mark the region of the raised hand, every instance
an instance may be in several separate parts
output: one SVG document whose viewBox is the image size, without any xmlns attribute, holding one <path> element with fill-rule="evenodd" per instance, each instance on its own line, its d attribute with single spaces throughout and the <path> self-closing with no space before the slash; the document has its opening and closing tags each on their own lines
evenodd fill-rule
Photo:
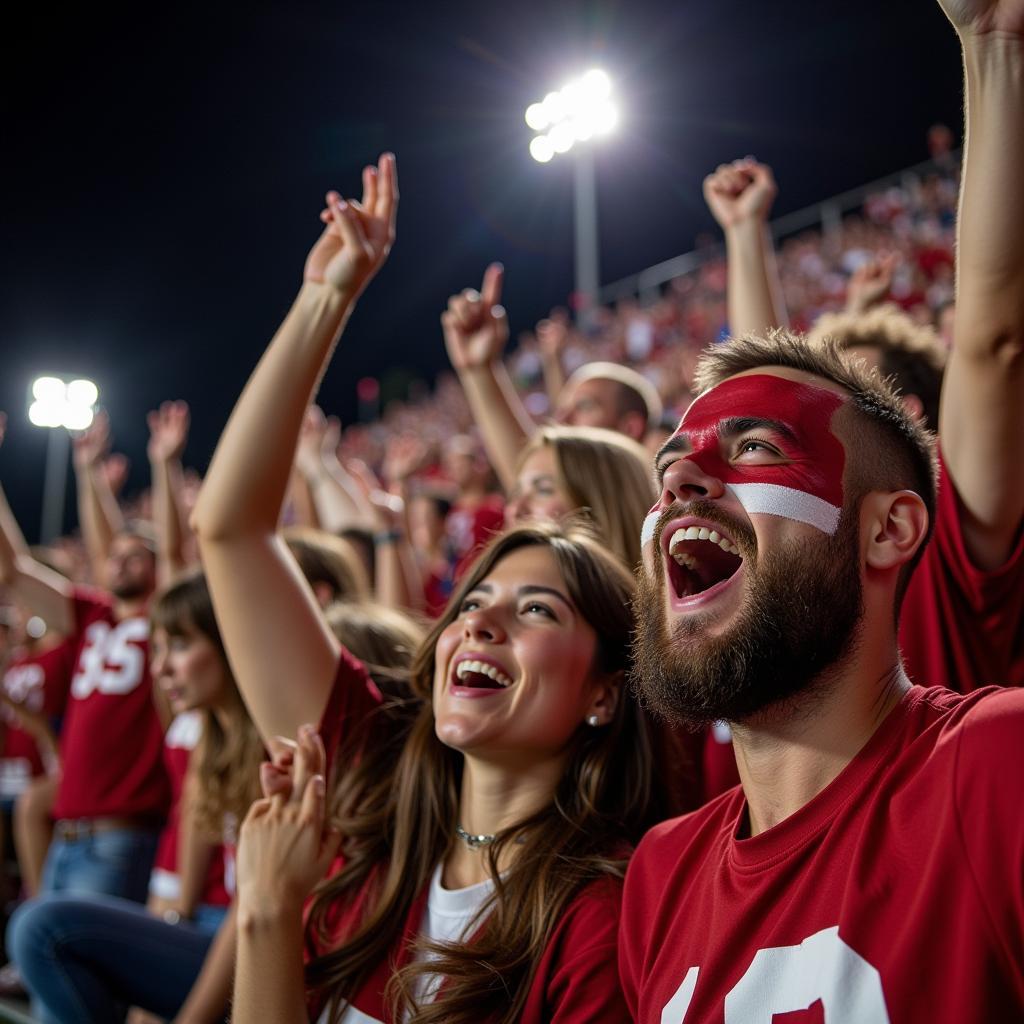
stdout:
<svg viewBox="0 0 1024 1024">
<path fill-rule="evenodd" d="M 480 293 L 470 288 L 449 298 L 448 307 L 441 317 L 445 341 L 451 363 L 456 370 L 479 369 L 487 366 L 500 358 L 508 339 L 508 326 L 506 310 L 500 305 L 504 269 L 500 263 L 491 263 L 485 272 Z"/>
<path fill-rule="evenodd" d="M 996 33 L 1012 36 L 1024 36 L 1024 0 L 939 0 L 940 5 L 961 36 L 970 35 L 978 36 Z"/>
<path fill-rule="evenodd" d="M 322 742 L 312 726 L 304 726 L 299 731 L 290 766 L 291 786 L 286 788 L 264 771 L 261 781 L 274 793 L 254 802 L 241 828 L 238 855 L 238 895 L 240 908 L 259 914 L 263 910 L 300 913 L 305 898 L 326 872 L 339 846 L 340 834 L 327 826 L 325 773 L 326 757 Z"/>
<path fill-rule="evenodd" d="M 384 263 L 394 241 L 398 199 L 397 173 L 394 154 L 382 154 L 377 167 L 367 166 L 363 172 L 363 191 L 361 201 L 345 200 L 335 190 L 326 194 L 326 208 L 320 215 L 327 227 L 310 252 L 305 265 L 304 279 L 308 282 L 326 283 L 351 298 L 357 297 Z"/>
<path fill-rule="evenodd" d="M 540 350 L 544 357 L 558 360 L 564 348 L 568 337 L 568 328 L 567 324 L 557 319 L 544 319 L 537 324 L 535 330 Z"/>
<path fill-rule="evenodd" d="M 882 301 L 889 294 L 895 269 L 899 262 L 899 254 L 890 252 L 883 252 L 875 259 L 869 260 L 857 267 L 851 276 L 847 288 L 847 309 L 853 312 L 862 312 Z"/>
<path fill-rule="evenodd" d="M 401 528 L 404 520 L 405 504 L 402 498 L 385 490 L 381 482 L 371 468 L 358 458 L 346 461 L 345 468 L 363 496 L 367 512 L 373 519 L 375 529 L 384 531 Z"/>
<path fill-rule="evenodd" d="M 389 440 L 386 448 L 382 471 L 388 485 L 396 485 L 404 483 L 425 464 L 429 456 L 429 448 L 420 438 L 406 434 L 396 436 Z"/>
<path fill-rule="evenodd" d="M 99 411 L 89 428 L 73 436 L 73 460 L 76 468 L 81 470 L 98 465 L 109 454 L 111 442 L 109 419 L 105 411 Z"/>
<path fill-rule="evenodd" d="M 150 439 L 147 446 L 147 453 L 151 462 L 167 462 L 181 459 L 188 437 L 190 417 L 188 404 L 183 401 L 168 401 L 161 404 L 158 410 L 152 411 L 147 415 L 147 422 L 150 433 Z"/>
<path fill-rule="evenodd" d="M 713 174 L 706 176 L 703 185 L 704 197 L 716 220 L 724 230 L 746 221 L 765 222 L 768 217 L 777 192 L 777 187 L 770 167 L 749 157 L 729 164 L 720 165 Z"/>
</svg>

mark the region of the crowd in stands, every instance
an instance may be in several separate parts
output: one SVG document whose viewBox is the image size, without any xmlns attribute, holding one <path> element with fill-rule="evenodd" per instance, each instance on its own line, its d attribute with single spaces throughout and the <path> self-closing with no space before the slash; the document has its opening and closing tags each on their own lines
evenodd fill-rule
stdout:
<svg viewBox="0 0 1024 1024">
<path fill-rule="evenodd" d="M 397 244 L 398 170 L 393 153 L 364 169 L 359 199 L 328 191 L 298 296 L 236 402 L 209 467 L 188 469 L 189 405 L 170 399 L 148 417 L 151 487 L 129 496 L 113 430 L 104 413 L 74 439 L 78 532 L 31 548 L 0 491 L 0 796 L 5 843 L 14 851 L 2 989 L 25 994 L 39 1022 L 243 1022 L 592 1023 L 798 1020 L 979 1022 L 1024 1019 L 1024 478 L 1018 467 L 1024 376 L 1024 13 L 1020 0 L 939 0 L 964 45 L 968 121 L 962 165 L 943 126 L 930 131 L 931 167 L 866 197 L 860 209 L 825 227 L 773 240 L 768 225 L 779 182 L 751 156 L 718 166 L 704 181 L 704 197 L 724 236 L 724 251 L 709 243 L 699 266 L 653 294 L 581 310 L 557 309 L 511 345 L 499 262 L 438 311 L 451 370 L 414 400 L 389 404 L 377 421 L 345 427 L 315 404 L 318 383 L 354 306 Z"/>
</svg>

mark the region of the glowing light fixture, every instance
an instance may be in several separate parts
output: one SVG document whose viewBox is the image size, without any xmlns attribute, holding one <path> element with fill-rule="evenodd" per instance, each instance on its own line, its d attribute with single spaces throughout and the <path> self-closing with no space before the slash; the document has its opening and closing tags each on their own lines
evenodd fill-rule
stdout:
<svg viewBox="0 0 1024 1024">
<path fill-rule="evenodd" d="M 67 382 L 60 378 L 49 376 L 36 378 L 31 387 L 32 400 L 28 413 L 30 422 L 36 426 L 52 428 L 63 427 L 70 430 L 83 430 L 88 428 L 94 419 L 95 407 L 99 397 L 98 387 L 91 380 L 77 379 Z"/>
<path fill-rule="evenodd" d="M 569 152 L 575 144 L 610 133 L 618 124 L 618 111 L 612 100 L 612 84 L 608 75 L 602 70 L 595 68 L 566 84 L 561 90 L 550 92 L 539 102 L 531 104 L 525 112 L 525 119 L 528 126 L 538 133 L 530 143 L 530 155 L 539 162 L 546 163 L 556 154 Z"/>
</svg>

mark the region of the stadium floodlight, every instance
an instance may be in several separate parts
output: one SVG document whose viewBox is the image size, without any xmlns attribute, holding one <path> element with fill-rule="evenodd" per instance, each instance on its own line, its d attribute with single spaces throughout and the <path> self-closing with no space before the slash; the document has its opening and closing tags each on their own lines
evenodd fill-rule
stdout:
<svg viewBox="0 0 1024 1024">
<path fill-rule="evenodd" d="M 32 383 L 31 392 L 33 400 L 28 411 L 30 422 L 39 427 L 55 428 L 62 427 L 71 430 L 83 430 L 88 428 L 94 419 L 95 407 L 99 397 L 98 389 L 92 381 L 85 379 L 76 379 L 69 382 L 55 376 L 41 376 Z"/>
<path fill-rule="evenodd" d="M 529 143 L 530 156 L 539 163 L 548 163 L 557 155 L 573 152 L 575 169 L 574 188 L 575 222 L 575 268 L 578 317 L 584 328 L 591 322 L 599 293 L 599 258 L 597 216 L 596 171 L 591 140 L 608 134 L 618 125 L 619 113 L 612 96 L 613 90 L 610 76 L 602 69 L 592 68 L 556 91 L 549 92 L 540 101 L 530 104 L 525 111 L 526 124 L 536 133 Z"/>
<path fill-rule="evenodd" d="M 88 379 L 78 378 L 67 381 L 57 376 L 40 376 L 32 382 L 28 418 L 33 425 L 50 429 L 45 468 L 45 478 L 40 536 L 44 544 L 60 535 L 63 522 L 69 444 L 68 431 L 86 430 L 93 422 L 99 394 L 96 384 Z"/>
<path fill-rule="evenodd" d="M 594 68 L 563 86 L 561 90 L 549 92 L 542 101 L 531 104 L 525 112 L 525 119 L 528 126 L 538 133 L 530 142 L 530 153 L 537 162 L 547 163 L 556 154 L 569 152 L 574 145 L 611 132 L 618 124 L 618 110 L 612 100 L 612 83 L 607 73 L 600 69 Z"/>
</svg>

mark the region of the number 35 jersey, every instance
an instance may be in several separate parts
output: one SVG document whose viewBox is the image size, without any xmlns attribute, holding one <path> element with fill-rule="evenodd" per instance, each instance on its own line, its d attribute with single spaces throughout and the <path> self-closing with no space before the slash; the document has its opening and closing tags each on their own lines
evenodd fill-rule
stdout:
<svg viewBox="0 0 1024 1024">
<path fill-rule="evenodd" d="M 627 874 L 619 939 L 620 974 L 633 1019 L 648 1024 L 965 1024 L 1024 1019 L 1024 691 L 985 689 L 964 697 L 942 689 L 913 687 L 844 771 L 812 801 L 773 828 L 751 838 L 736 839 L 747 810 L 739 787 L 690 815 L 655 827 L 640 844 Z"/>
<path fill-rule="evenodd" d="M 53 812 L 56 819 L 112 816 L 150 818 L 157 825 L 167 811 L 170 789 L 162 761 L 162 727 L 155 709 L 148 663 L 149 625 L 146 616 L 116 620 L 110 599 L 104 593 L 77 587 L 73 597 L 78 650 L 61 737 L 62 775 Z"/>
</svg>

